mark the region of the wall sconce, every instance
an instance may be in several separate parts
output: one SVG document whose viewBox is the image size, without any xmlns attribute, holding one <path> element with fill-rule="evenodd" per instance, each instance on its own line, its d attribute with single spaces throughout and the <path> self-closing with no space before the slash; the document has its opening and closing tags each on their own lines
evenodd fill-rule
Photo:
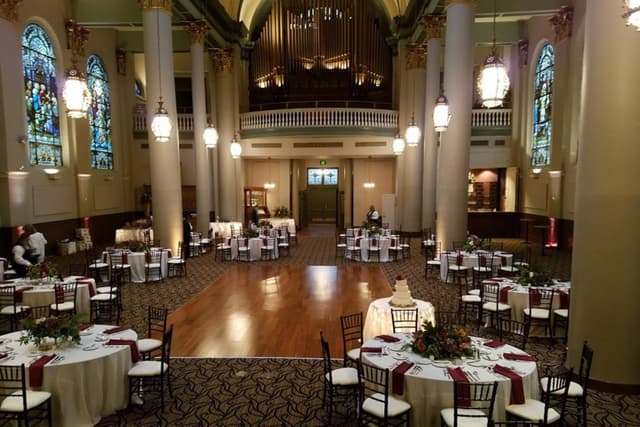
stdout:
<svg viewBox="0 0 640 427">
<path fill-rule="evenodd" d="M 549 171 L 548 173 L 550 177 L 554 178 L 561 177 L 562 175 L 562 171 L 560 170 L 555 170 L 553 171 Z"/>
<path fill-rule="evenodd" d="M 539 178 L 542 171 L 542 169 L 540 168 L 534 168 L 531 170 L 531 174 L 530 177 L 536 179 L 538 179 Z"/>
<path fill-rule="evenodd" d="M 90 179 L 92 175 L 87 173 L 78 173 L 77 176 L 77 178 L 83 180 Z"/>
<path fill-rule="evenodd" d="M 60 170 L 56 168 L 46 168 L 42 171 L 48 176 L 46 177 L 50 180 L 55 180 L 60 179 Z"/>
</svg>

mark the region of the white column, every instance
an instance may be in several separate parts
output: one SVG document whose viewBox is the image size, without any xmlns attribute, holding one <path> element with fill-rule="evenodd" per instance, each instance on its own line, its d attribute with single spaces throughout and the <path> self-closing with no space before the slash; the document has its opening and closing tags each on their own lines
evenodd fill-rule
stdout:
<svg viewBox="0 0 640 427">
<path fill-rule="evenodd" d="M 465 240 L 467 228 L 467 218 L 469 151 L 471 131 L 471 115 L 473 87 L 473 57 L 472 28 L 474 20 L 474 11 L 473 0 L 450 0 L 447 9 L 447 24 L 445 40 L 444 77 L 445 95 L 448 99 L 452 116 L 447 132 L 443 133 L 441 143 L 438 163 L 443 166 L 438 169 L 436 204 L 437 214 L 437 237 L 442 243 L 442 249 L 450 248 L 453 240 Z"/>
<path fill-rule="evenodd" d="M 578 367 L 582 341 L 587 340 L 595 351 L 590 378 L 598 381 L 620 385 L 640 385 L 640 370 L 637 365 L 640 355 L 640 341 L 636 335 L 640 309 L 640 270 L 635 264 L 640 257 L 639 235 L 637 226 L 640 209 L 640 188 L 633 180 L 640 155 L 638 136 L 640 125 L 637 115 L 640 110 L 640 55 L 640 37 L 633 27 L 626 27 L 618 8 L 598 0 L 587 0 L 586 5 L 582 95 L 580 141 L 578 156 L 572 271 L 568 366 Z"/>
<path fill-rule="evenodd" d="M 437 142 L 437 134 L 434 128 L 433 119 L 433 112 L 437 99 L 440 94 L 441 42 L 444 20 L 443 15 L 425 15 L 422 21 L 427 34 L 426 87 L 425 93 L 424 136 L 423 168 L 422 181 L 422 228 L 431 228 L 435 234 L 437 164 L 438 151 Z"/>
<path fill-rule="evenodd" d="M 220 186 L 220 195 L 219 199 L 221 220 L 243 221 L 243 217 L 237 217 L 236 207 L 237 199 L 236 193 L 238 166 L 240 159 L 232 159 L 230 151 L 230 144 L 236 130 L 234 126 L 234 81 L 232 72 L 233 66 L 233 51 L 225 49 L 211 49 L 210 53 L 215 75 L 217 121 L 219 135 L 218 148 L 218 162 Z"/>
<path fill-rule="evenodd" d="M 204 50 L 204 40 L 208 30 L 207 22 L 201 21 L 188 23 L 186 28 L 191 37 L 192 85 L 192 89 L 194 128 L 194 148 L 196 172 L 196 194 L 197 230 L 207 236 L 209 225 L 209 217 L 211 209 L 211 179 L 208 148 L 204 145 L 203 132 L 207 125 L 205 97 Z"/>
<path fill-rule="evenodd" d="M 168 112 L 172 125 L 170 140 L 163 143 L 155 141 L 153 133 L 148 131 L 152 199 L 154 238 L 161 241 L 162 245 L 177 251 L 178 242 L 182 240 L 182 203 L 179 142 L 175 96 L 171 19 L 171 1 L 165 7 L 151 6 L 142 10 L 144 30 L 145 65 L 147 86 L 147 123 L 151 125 L 160 95 Z"/>
</svg>

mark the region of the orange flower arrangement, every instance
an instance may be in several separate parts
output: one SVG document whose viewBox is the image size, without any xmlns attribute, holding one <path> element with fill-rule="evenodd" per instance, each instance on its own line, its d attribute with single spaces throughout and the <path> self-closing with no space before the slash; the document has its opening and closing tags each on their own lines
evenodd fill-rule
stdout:
<svg viewBox="0 0 640 427">
<path fill-rule="evenodd" d="M 411 347 L 412 351 L 426 358 L 432 357 L 436 359 L 450 359 L 473 355 L 473 351 L 470 338 L 462 327 L 450 327 L 446 328 L 433 325 L 430 321 L 426 321 L 420 330 L 414 332 Z"/>
</svg>

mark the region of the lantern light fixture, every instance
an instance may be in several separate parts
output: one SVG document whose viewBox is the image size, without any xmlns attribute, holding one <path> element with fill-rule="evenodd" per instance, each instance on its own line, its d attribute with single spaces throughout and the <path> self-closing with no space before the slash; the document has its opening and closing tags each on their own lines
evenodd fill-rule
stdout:
<svg viewBox="0 0 640 427">
<path fill-rule="evenodd" d="M 493 108 L 501 106 L 510 86 L 510 80 L 505 65 L 496 53 L 496 19 L 497 15 L 496 0 L 494 0 L 493 33 L 492 49 L 491 53 L 486 59 L 479 75 L 478 82 L 478 88 L 483 106 L 487 108 Z"/>
<path fill-rule="evenodd" d="M 160 12 L 156 10 L 156 37 L 158 48 L 157 47 L 158 65 L 159 95 L 158 106 L 154 114 L 151 125 L 151 129 L 157 142 L 165 143 L 169 141 L 171 133 L 172 125 L 168 112 L 163 105 L 164 103 L 162 99 L 162 88 L 161 59 L 160 57 L 162 52 L 160 42 L 159 18 Z"/>
<path fill-rule="evenodd" d="M 449 122 L 451 118 L 451 114 L 449 112 L 449 108 L 448 101 L 445 95 L 441 94 L 438 98 L 435 105 L 433 113 L 433 117 L 434 127 L 436 132 L 443 132 L 447 130 Z"/>
<path fill-rule="evenodd" d="M 240 143 L 238 142 L 237 135 L 235 132 L 234 135 L 231 141 L 230 148 L 231 155 L 233 159 L 238 159 L 241 157 L 242 151 L 242 147 Z"/>
<path fill-rule="evenodd" d="M 206 148 L 216 148 L 219 137 L 217 130 L 213 124 L 208 124 L 208 126 L 204 129 L 203 134 L 203 138 Z"/>
<path fill-rule="evenodd" d="M 394 154 L 396 155 L 400 155 L 404 152 L 405 148 L 405 142 L 403 138 L 397 133 L 392 143 L 392 149 Z"/>
</svg>

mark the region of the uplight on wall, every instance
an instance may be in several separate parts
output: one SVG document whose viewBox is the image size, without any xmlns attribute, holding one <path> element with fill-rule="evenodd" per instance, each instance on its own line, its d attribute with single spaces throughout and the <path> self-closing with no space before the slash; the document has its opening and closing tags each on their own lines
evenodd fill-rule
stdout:
<svg viewBox="0 0 640 427">
<path fill-rule="evenodd" d="M 365 189 L 370 189 L 375 188 L 375 183 L 373 182 L 366 182 L 362 184 Z"/>
<path fill-rule="evenodd" d="M 51 180 L 55 180 L 60 178 L 59 173 L 60 175 L 60 170 L 56 168 L 47 168 L 43 169 L 43 171 L 47 176 L 47 178 Z"/>
</svg>

